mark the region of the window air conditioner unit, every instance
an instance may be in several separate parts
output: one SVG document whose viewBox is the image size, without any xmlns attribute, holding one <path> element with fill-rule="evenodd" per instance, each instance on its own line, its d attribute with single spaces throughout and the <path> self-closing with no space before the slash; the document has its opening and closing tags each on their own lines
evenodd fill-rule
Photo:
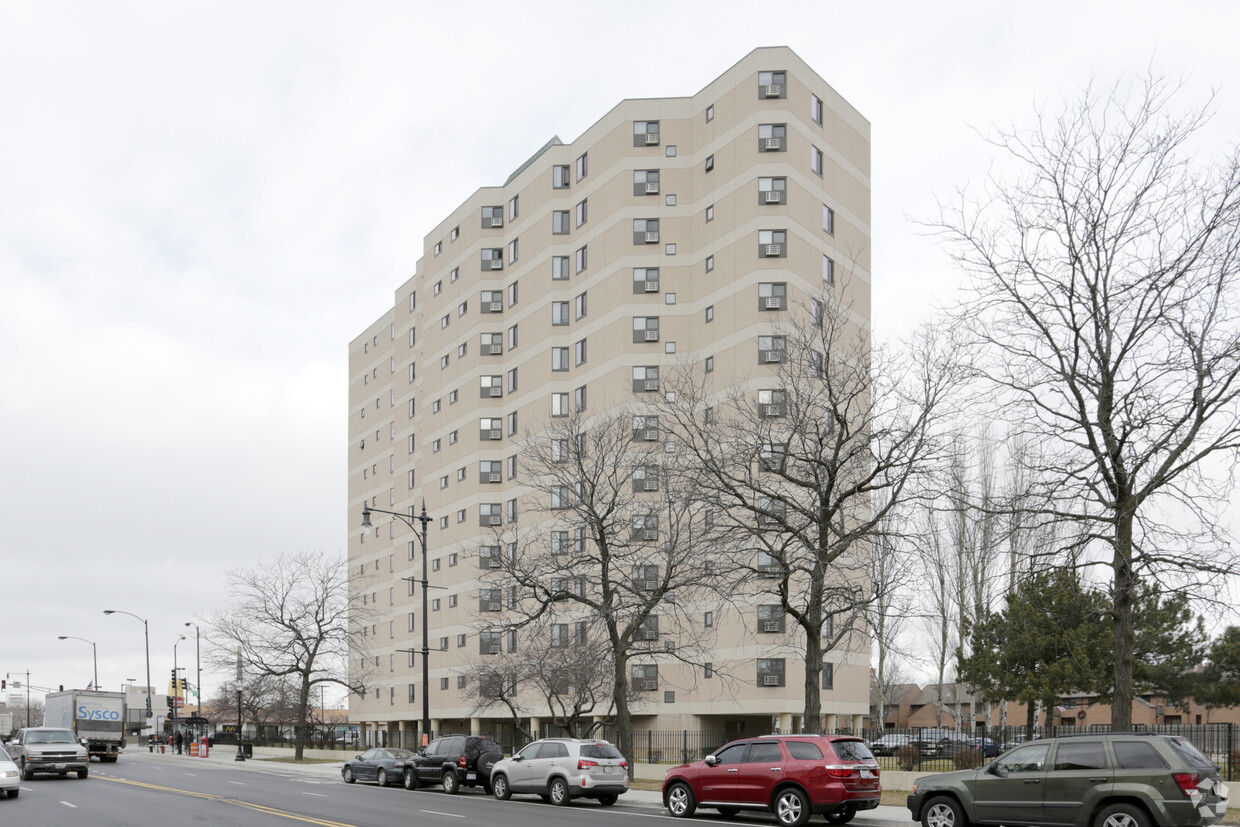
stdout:
<svg viewBox="0 0 1240 827">
<path fill-rule="evenodd" d="M 645 292 L 657 292 L 659 289 L 659 283 L 656 281 L 646 281 L 644 288 Z"/>
<path fill-rule="evenodd" d="M 642 530 L 642 538 L 648 540 L 657 540 L 658 536 L 658 532 L 657 529 Z"/>
<path fill-rule="evenodd" d="M 659 133 L 646 133 L 645 137 L 645 141 L 646 145 L 657 145 L 660 139 L 659 137 Z"/>
<path fill-rule="evenodd" d="M 487 652 L 489 654 L 496 655 L 501 653 L 501 645 L 493 645 L 488 647 Z"/>
<path fill-rule="evenodd" d="M 502 217 L 496 216 L 492 216 L 490 219 L 490 226 L 493 228 L 498 228 L 503 226 L 503 221 Z"/>
<path fill-rule="evenodd" d="M 503 265 L 502 259 L 495 258 L 497 259 L 489 259 L 489 269 L 495 270 L 502 269 Z"/>
<path fill-rule="evenodd" d="M 644 239 L 645 243 L 657 243 L 659 240 L 659 235 L 658 231 L 649 231 L 644 233 Z"/>
<path fill-rule="evenodd" d="M 657 429 L 648 429 L 644 431 L 644 439 L 647 441 L 658 441 L 658 433 Z"/>
<path fill-rule="evenodd" d="M 764 362 L 781 362 L 781 357 L 779 351 L 766 351 L 764 354 Z"/>
<path fill-rule="evenodd" d="M 489 355 L 502 355 L 503 350 L 502 345 L 497 345 L 493 344 L 488 346 L 487 351 Z"/>
<path fill-rule="evenodd" d="M 765 675 L 763 678 L 763 686 L 779 686 L 780 680 L 777 675 Z"/>
<path fill-rule="evenodd" d="M 659 388 L 659 382 L 656 378 L 656 380 L 645 380 L 644 385 L 644 389 L 648 391 L 657 391 Z"/>
<path fill-rule="evenodd" d="M 778 632 L 780 629 L 780 621 L 764 621 L 763 628 L 763 632 Z"/>
<path fill-rule="evenodd" d="M 777 204 L 781 202 L 781 196 L 780 191 L 774 190 L 765 191 L 765 203 L 775 203 Z"/>
<path fill-rule="evenodd" d="M 642 689 L 646 691 L 655 691 L 657 688 L 657 681 L 653 680 L 646 680 L 642 682 Z"/>
<path fill-rule="evenodd" d="M 772 84 L 764 86 L 764 96 L 768 98 L 779 98 L 782 94 L 782 85 L 776 84 Z"/>
<path fill-rule="evenodd" d="M 645 629 L 641 631 L 641 639 L 645 641 L 653 641 L 658 639 L 658 634 L 657 630 Z"/>
<path fill-rule="evenodd" d="M 486 476 L 486 482 L 492 483 L 496 483 L 501 482 L 501 474 L 497 473 L 487 473 Z"/>
<path fill-rule="evenodd" d="M 782 142 L 780 138 L 765 138 L 765 149 L 769 151 L 776 150 L 780 150 Z"/>
<path fill-rule="evenodd" d="M 500 611 L 500 604 L 497 602 L 489 602 L 486 606 L 486 610 L 495 612 Z"/>
<path fill-rule="evenodd" d="M 501 430 L 491 430 L 486 433 L 488 434 L 487 438 L 491 440 L 500 440 L 502 436 Z"/>
<path fill-rule="evenodd" d="M 645 192 L 648 194 L 657 194 L 659 191 L 659 182 L 647 182 L 645 185 Z"/>
<path fill-rule="evenodd" d="M 488 389 L 488 395 L 492 397 L 500 397 L 502 394 L 502 388 L 493 386 Z"/>
<path fill-rule="evenodd" d="M 777 257 L 781 255 L 782 251 L 782 245 L 778 244 L 767 244 L 764 248 L 764 256 L 769 257 Z"/>
<path fill-rule="evenodd" d="M 648 491 L 658 491 L 658 481 L 654 479 L 648 479 L 643 481 L 643 490 Z"/>
<path fill-rule="evenodd" d="M 658 580 L 643 580 L 642 583 L 644 590 L 652 591 L 658 589 Z"/>
<path fill-rule="evenodd" d="M 656 330 L 647 330 L 644 335 L 645 341 L 658 341 L 659 336 L 659 332 Z"/>
<path fill-rule="evenodd" d="M 489 302 L 489 311 L 495 313 L 502 312 L 502 302 Z"/>
<path fill-rule="evenodd" d="M 764 302 L 765 309 L 780 309 L 782 306 L 782 299 L 778 297 L 767 297 Z"/>
<path fill-rule="evenodd" d="M 764 415 L 770 417 L 777 417 L 782 415 L 781 405 L 772 404 L 764 406 Z"/>
<path fill-rule="evenodd" d="M 497 526 L 501 524 L 501 518 L 498 516 L 488 516 L 486 525 Z"/>
</svg>

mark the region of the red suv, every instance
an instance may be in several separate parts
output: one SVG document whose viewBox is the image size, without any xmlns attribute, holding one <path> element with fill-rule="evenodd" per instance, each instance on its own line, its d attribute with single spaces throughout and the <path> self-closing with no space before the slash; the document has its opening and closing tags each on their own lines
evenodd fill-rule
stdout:
<svg viewBox="0 0 1240 827">
<path fill-rule="evenodd" d="M 690 817 L 699 806 L 714 808 L 727 817 L 744 810 L 773 812 L 781 826 L 794 827 L 805 824 L 812 814 L 824 814 L 830 823 L 842 824 L 851 820 L 858 811 L 878 807 L 881 795 L 879 764 L 862 739 L 846 736 L 800 735 L 771 735 L 731 742 L 699 762 L 677 766 L 667 771 L 663 786 L 663 804 L 674 817 Z"/>
</svg>

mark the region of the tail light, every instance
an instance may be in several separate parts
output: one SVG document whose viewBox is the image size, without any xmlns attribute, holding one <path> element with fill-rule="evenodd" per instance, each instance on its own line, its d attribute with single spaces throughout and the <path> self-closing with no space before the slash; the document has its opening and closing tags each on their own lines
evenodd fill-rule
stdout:
<svg viewBox="0 0 1240 827">
<path fill-rule="evenodd" d="M 467 759 L 465 755 L 462 755 L 459 760 L 459 765 L 462 769 L 467 768 Z"/>
<path fill-rule="evenodd" d="M 1198 773 L 1173 773 L 1172 776 L 1178 787 L 1187 795 L 1198 791 L 1199 777 Z"/>
<path fill-rule="evenodd" d="M 586 759 L 579 759 L 577 767 L 578 770 L 583 770 L 587 769 L 591 767 L 596 767 L 600 765 L 595 761 L 590 760 Z"/>
<path fill-rule="evenodd" d="M 629 765 L 628 764 L 627 760 L 621 760 L 619 766 L 627 770 Z"/>
<path fill-rule="evenodd" d="M 835 778 L 846 778 L 851 776 L 855 771 L 855 767 L 848 765 L 824 765 L 829 776 Z"/>
</svg>

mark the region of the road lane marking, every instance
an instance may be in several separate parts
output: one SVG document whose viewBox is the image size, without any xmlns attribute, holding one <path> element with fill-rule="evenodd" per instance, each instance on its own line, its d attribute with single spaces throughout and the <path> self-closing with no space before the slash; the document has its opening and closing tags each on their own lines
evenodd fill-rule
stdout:
<svg viewBox="0 0 1240 827">
<path fill-rule="evenodd" d="M 72 808 L 77 808 L 77 805 L 62 800 L 62 801 L 58 802 L 65 806 Z"/>
<path fill-rule="evenodd" d="M 418 810 L 425 814 L 430 814 L 448 817 L 466 818 L 461 814 L 446 813 L 444 812 L 425 810 Z"/>
<path fill-rule="evenodd" d="M 241 807 L 263 813 L 282 817 L 324 827 L 357 827 L 357 825 L 304 816 L 270 807 L 210 793 L 202 793 L 131 780 L 106 778 L 102 780 L 158 791 L 184 795 Z M 67 806 L 75 806 L 63 801 Z"/>
<path fill-rule="evenodd" d="M 302 793 L 310 796 L 323 797 L 330 797 L 329 795 L 309 792 Z"/>
<path fill-rule="evenodd" d="M 243 782 L 231 781 L 229 783 L 237 785 L 243 786 L 247 785 Z"/>
</svg>

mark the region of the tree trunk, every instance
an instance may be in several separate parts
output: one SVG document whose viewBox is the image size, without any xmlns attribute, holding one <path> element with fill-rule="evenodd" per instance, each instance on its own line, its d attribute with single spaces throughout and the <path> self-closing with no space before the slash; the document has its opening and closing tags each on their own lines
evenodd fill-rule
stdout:
<svg viewBox="0 0 1240 827">
<path fill-rule="evenodd" d="M 613 691 L 616 711 L 617 737 L 617 746 L 621 753 L 629 762 L 629 774 L 631 780 L 634 776 L 636 760 L 630 710 L 628 704 L 627 657 L 618 644 L 618 638 L 613 631 L 614 672 Z"/>
<path fill-rule="evenodd" d="M 804 689 L 805 695 L 802 723 L 802 732 L 821 735 L 824 731 L 821 701 L 821 676 L 823 669 L 823 642 L 822 633 L 823 619 L 824 565 L 821 554 L 818 563 L 812 570 L 810 580 L 810 600 L 806 610 L 804 627 L 806 634 Z"/>
<path fill-rule="evenodd" d="M 310 684 L 308 675 L 303 674 L 303 679 L 299 688 L 297 705 L 294 744 L 294 760 L 299 762 L 303 760 L 307 728 L 306 723 L 308 717 L 307 712 L 309 706 Z"/>
<path fill-rule="evenodd" d="M 1114 675 L 1112 711 L 1112 731 L 1128 732 L 1132 727 L 1131 715 L 1134 696 L 1133 685 L 1134 661 L 1133 598 L 1138 582 L 1131 565 L 1132 554 L 1134 507 L 1129 496 L 1119 501 L 1116 525 L 1116 543 L 1112 564 L 1114 572 L 1113 592 L 1113 641 Z"/>
</svg>

